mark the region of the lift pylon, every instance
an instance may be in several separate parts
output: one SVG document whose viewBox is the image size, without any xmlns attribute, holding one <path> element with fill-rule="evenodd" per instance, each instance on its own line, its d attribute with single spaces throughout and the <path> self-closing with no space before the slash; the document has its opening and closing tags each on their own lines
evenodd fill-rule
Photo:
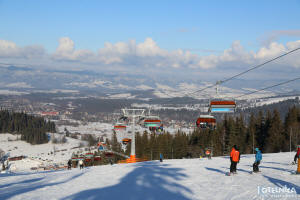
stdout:
<svg viewBox="0 0 300 200">
<path fill-rule="evenodd" d="M 128 118 L 132 125 L 132 132 L 131 147 L 131 151 L 130 158 L 126 159 L 127 163 L 134 163 L 138 161 L 136 158 L 135 149 L 135 128 L 136 118 L 144 117 L 145 109 L 130 109 L 124 108 L 123 110 L 122 108 L 123 115 Z"/>
</svg>

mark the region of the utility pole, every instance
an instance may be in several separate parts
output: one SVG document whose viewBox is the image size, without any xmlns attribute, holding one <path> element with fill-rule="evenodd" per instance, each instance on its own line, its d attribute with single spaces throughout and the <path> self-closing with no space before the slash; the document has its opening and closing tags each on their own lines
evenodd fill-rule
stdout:
<svg viewBox="0 0 300 200">
<path fill-rule="evenodd" d="M 291 149 L 292 141 L 291 143 L 292 133 L 292 128 L 290 128 L 290 152 L 291 154 Z"/>
<path fill-rule="evenodd" d="M 253 155 L 254 153 L 254 132 L 252 135 L 252 139 L 253 139 L 252 143 Z"/>
</svg>

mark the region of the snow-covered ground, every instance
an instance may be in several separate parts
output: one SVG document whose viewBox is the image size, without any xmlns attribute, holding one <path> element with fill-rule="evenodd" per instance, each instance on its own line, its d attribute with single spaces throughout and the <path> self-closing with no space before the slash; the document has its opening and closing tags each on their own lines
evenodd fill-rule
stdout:
<svg viewBox="0 0 300 200">
<path fill-rule="evenodd" d="M 243 155 L 239 164 L 237 174 L 232 176 L 225 176 L 224 174 L 229 171 L 229 157 L 214 157 L 210 160 L 204 159 L 188 159 L 166 160 L 162 163 L 155 161 L 131 164 L 121 164 L 90 167 L 83 170 L 76 169 L 47 172 L 29 173 L 22 173 L 0 174 L 0 199 L 76 199 L 80 200 L 85 199 L 110 199 L 114 200 L 127 199 L 140 199 L 144 200 L 156 199 L 163 200 L 168 199 L 175 200 L 202 199 L 206 200 L 217 199 L 289 199 L 300 199 L 300 176 L 290 174 L 296 169 L 296 165 L 290 165 L 294 154 L 286 153 L 280 153 L 276 154 L 263 154 L 263 160 L 260 166 L 261 173 L 250 175 L 251 167 L 254 160 L 254 155 Z"/>
<path fill-rule="evenodd" d="M 10 157 L 22 156 L 26 156 L 27 158 L 20 161 L 11 162 L 11 170 L 15 172 L 25 171 L 29 171 L 31 167 L 35 167 L 53 165 L 54 163 L 59 164 L 66 164 L 71 157 L 73 152 L 79 151 L 80 149 L 75 147 L 80 147 L 80 143 L 84 143 L 83 141 L 67 137 L 66 143 L 60 144 L 54 144 L 50 141 L 49 143 L 37 145 L 32 145 L 24 141 L 18 140 L 16 135 L 8 134 L 0 134 L 0 147 L 4 152 L 9 153 Z M 57 133 L 51 136 L 56 138 L 60 137 Z M 18 137 L 20 138 L 20 134 Z"/>
<path fill-rule="evenodd" d="M 71 133 L 91 134 L 98 136 L 104 136 L 105 139 L 106 137 L 110 139 L 112 134 L 113 134 L 113 129 L 114 125 L 112 124 L 107 123 L 95 122 L 82 123 L 81 121 L 77 121 L 73 120 L 73 122 L 75 122 L 79 124 L 78 126 L 65 125 L 61 125 L 57 126 L 59 132 L 64 132 L 65 128 Z M 174 134 L 178 132 L 178 130 L 188 133 L 193 131 L 193 128 L 168 127 L 164 127 L 164 130 L 170 132 L 168 133 Z M 117 135 L 119 139 L 119 142 L 125 136 L 128 131 L 132 132 L 132 128 L 130 124 L 127 128 L 125 135 L 123 131 L 117 131 Z M 135 132 L 143 133 L 144 131 L 148 131 L 149 133 L 149 129 L 136 125 L 135 128 Z M 128 138 L 128 133 L 127 136 Z"/>
<path fill-rule="evenodd" d="M 285 97 L 276 97 L 272 98 L 260 99 L 256 102 L 255 106 L 260 106 L 267 105 L 280 102 L 283 101 L 285 101 L 291 99 L 300 98 L 300 96 L 289 96 Z"/>
<path fill-rule="evenodd" d="M 79 132 L 77 133 L 86 134 L 92 134 L 100 136 L 103 135 L 111 135 L 113 131 L 113 125 L 108 123 L 93 122 L 83 123 L 80 121 L 74 121 L 79 124 L 78 126 L 64 125 L 62 125 L 58 126 L 58 131 L 60 132 L 64 132 L 65 127 L 69 132 L 74 133 Z"/>
</svg>

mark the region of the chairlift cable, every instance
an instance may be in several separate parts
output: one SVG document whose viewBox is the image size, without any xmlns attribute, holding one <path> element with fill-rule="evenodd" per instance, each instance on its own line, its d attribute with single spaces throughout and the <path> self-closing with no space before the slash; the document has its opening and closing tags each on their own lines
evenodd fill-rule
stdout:
<svg viewBox="0 0 300 200">
<path fill-rule="evenodd" d="M 233 76 L 221 81 L 218 81 L 217 83 L 210 86 L 208 86 L 202 89 L 189 93 L 189 94 L 193 94 L 199 92 L 201 92 L 208 89 L 218 85 L 222 84 L 231 80 L 237 77 L 247 73 L 253 70 L 261 67 L 276 60 L 281 58 L 296 51 L 300 50 L 300 46 L 299 48 L 294 49 L 281 55 L 264 62 L 265 63 L 262 63 L 251 68 L 245 71 L 239 73 Z"/>
<path fill-rule="evenodd" d="M 252 92 L 248 93 L 235 97 L 235 98 L 239 98 L 245 96 L 246 96 L 262 91 L 275 87 L 289 83 L 300 79 L 300 77 L 299 77 L 297 78 L 296 78 L 286 81 L 273 85 L 257 90 Z"/>
<path fill-rule="evenodd" d="M 251 71 L 264 66 L 265 65 L 279 59 L 292 53 L 296 51 L 300 50 L 300 47 L 294 49 L 276 57 L 266 61 L 260 64 L 250 68 L 245 71 L 239 73 L 233 76 L 217 82 L 217 83 L 211 85 L 206 87 L 199 90 L 194 91 L 189 93 L 184 94 L 181 98 L 184 97 L 191 95 L 195 93 L 200 93 L 206 90 L 229 81 L 235 78 L 245 74 Z M 174 98 L 176 97 L 168 94 L 164 94 L 167 96 L 172 97 L 170 98 Z"/>
</svg>

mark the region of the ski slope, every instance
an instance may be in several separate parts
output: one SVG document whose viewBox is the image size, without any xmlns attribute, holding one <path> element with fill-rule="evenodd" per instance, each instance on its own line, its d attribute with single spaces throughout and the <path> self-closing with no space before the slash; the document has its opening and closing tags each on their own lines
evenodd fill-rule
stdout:
<svg viewBox="0 0 300 200">
<path fill-rule="evenodd" d="M 228 157 L 213 157 L 210 161 L 204 158 L 200 159 L 188 159 L 166 160 L 162 163 L 155 161 L 141 163 L 127 164 L 120 164 L 100 166 L 86 168 L 81 171 L 77 168 L 71 170 L 49 171 L 34 173 L 12 173 L 0 174 L 0 199 L 64 199 L 62 200 L 74 199 L 78 200 L 85 199 L 110 199 L 114 200 L 127 199 L 133 200 L 138 199 L 148 200 L 157 199 L 178 199 L 183 200 L 194 199 L 300 199 L 300 176 L 290 174 L 296 169 L 296 165 L 290 165 L 294 154 L 288 153 L 279 153 L 277 154 L 263 154 L 263 160 L 260 166 L 261 173 L 257 174 L 250 174 L 252 164 L 254 160 L 254 155 L 242 155 L 241 161 L 238 165 L 238 174 L 231 176 L 225 176 L 224 174 L 229 171 L 229 161 Z M 291 193 L 280 193 L 281 196 L 273 197 L 261 192 L 259 188 L 269 188 L 278 188 L 286 187 L 290 189 Z M 281 195 L 289 195 L 287 198 Z"/>
</svg>

